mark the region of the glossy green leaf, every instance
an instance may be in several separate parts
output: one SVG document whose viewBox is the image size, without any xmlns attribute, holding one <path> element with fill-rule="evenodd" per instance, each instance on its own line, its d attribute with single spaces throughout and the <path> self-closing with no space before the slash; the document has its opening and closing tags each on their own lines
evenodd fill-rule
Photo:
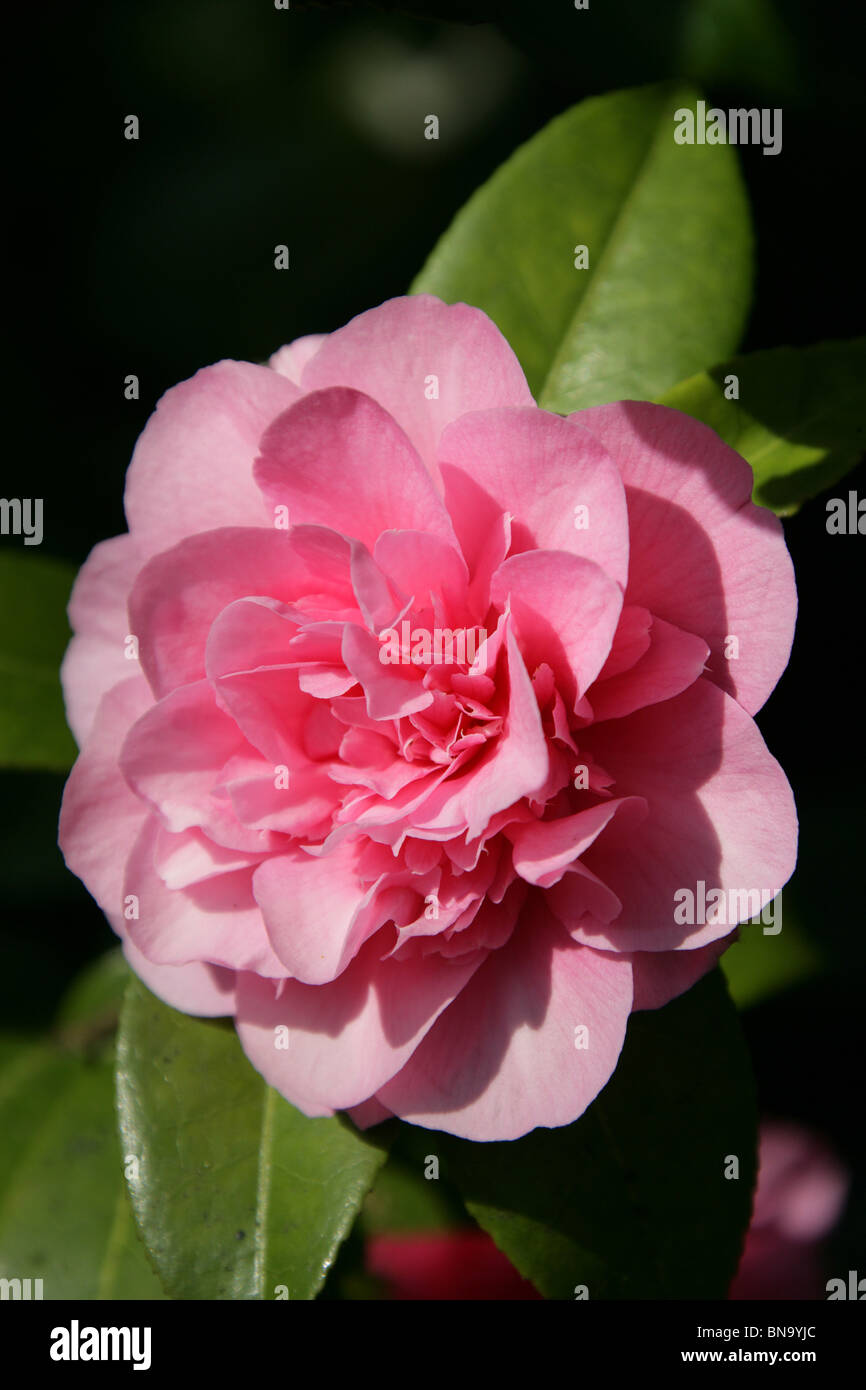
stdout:
<svg viewBox="0 0 866 1390">
<path fill-rule="evenodd" d="M 522 1273 L 547 1297 L 562 1299 L 723 1299 L 736 1268 L 750 1212 L 757 1137 L 756 1108 L 749 1061 L 734 1008 L 717 971 L 662 1010 L 633 1014 L 621 1059 L 611 1081 L 582 1118 L 568 1128 L 536 1131 L 511 1143 L 475 1144 L 435 1132 L 411 1140 L 417 1152 L 439 1155 L 441 1174 L 459 1187 L 470 1211 Z M 725 1177 L 733 1157 L 739 1161 L 739 1178 Z"/>
<path fill-rule="evenodd" d="M 103 961 L 84 975 L 75 1000 L 64 1006 L 65 1023 L 54 1038 L 35 1041 L 24 1036 L 0 1038 L 0 1278 L 41 1280 L 43 1299 L 160 1299 L 164 1295 L 136 1232 L 125 1188 L 115 1117 L 113 1048 L 105 1020 L 112 1006 L 106 984 L 108 971 L 120 975 L 113 952 L 108 966 Z M 89 1014 L 87 1006 L 95 978 L 100 980 L 98 1011 Z M 119 1001 L 114 987 L 114 1017 Z M 74 1017 L 74 1035 L 68 1028 Z"/>
<path fill-rule="evenodd" d="M 565 112 L 520 149 L 475 193 L 440 240 L 412 286 L 413 292 L 431 292 L 449 302 L 466 301 L 483 309 L 495 321 L 516 352 L 540 406 L 565 413 L 609 400 L 654 398 L 685 376 L 713 365 L 735 349 L 745 319 L 751 288 L 751 236 L 749 212 L 734 148 L 726 145 L 680 145 L 674 141 L 674 112 L 697 101 L 690 89 L 665 84 L 592 98 Z M 589 268 L 574 268 L 578 246 L 588 247 Z"/>
<path fill-rule="evenodd" d="M 785 347 L 739 356 L 681 383 L 661 397 L 661 401 L 707 423 L 750 462 L 755 475 L 754 500 L 782 514 L 794 513 L 802 502 L 837 482 L 866 452 L 866 337 L 846 342 L 830 342 L 800 349 Z M 727 398 L 736 389 L 738 399 Z"/>
<path fill-rule="evenodd" d="M 135 980 L 129 986 L 121 1020 L 118 1050 L 118 1096 L 124 1152 L 138 1156 L 138 1175 L 129 1185 L 138 1224 L 168 1291 L 176 1298 L 221 1299 L 310 1299 L 316 1296 L 386 1155 L 390 1129 L 361 1134 L 346 1117 L 308 1119 L 265 1084 L 243 1054 L 233 1028 L 223 1022 L 196 1019 L 170 1009 Z"/>
<path fill-rule="evenodd" d="M 62 562 L 42 556 L 22 545 L 22 549 L 0 551 L 0 767 L 66 770 L 76 757 L 76 745 L 66 723 L 58 671 L 70 634 L 65 611 L 76 570 Z"/>
</svg>

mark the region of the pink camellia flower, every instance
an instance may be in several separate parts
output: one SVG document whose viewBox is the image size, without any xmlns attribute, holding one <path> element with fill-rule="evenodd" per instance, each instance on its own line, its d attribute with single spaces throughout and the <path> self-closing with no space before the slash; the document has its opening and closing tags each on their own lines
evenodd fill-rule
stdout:
<svg viewBox="0 0 866 1390">
<path fill-rule="evenodd" d="M 348 1109 L 362 1126 L 388 1115 L 475 1139 L 496 1140 L 573 1122 L 607 1082 L 617 1063 L 631 1009 L 661 1006 L 712 967 L 739 922 L 773 897 L 794 868 L 796 824 L 790 787 L 752 721 L 788 661 L 796 606 L 792 569 L 778 519 L 751 503 L 751 469 L 707 427 L 671 409 L 627 401 L 561 417 L 537 408 L 512 350 L 482 311 L 421 296 L 391 300 L 326 337 L 302 339 L 276 354 L 269 367 L 222 361 L 165 394 L 138 442 L 126 482 L 128 533 L 97 546 L 81 572 L 69 607 L 75 635 L 62 668 L 69 719 L 83 749 L 65 789 L 61 847 L 120 935 L 131 966 L 162 999 L 191 1014 L 233 1015 L 243 1049 L 266 1080 L 309 1116 Z"/>
</svg>

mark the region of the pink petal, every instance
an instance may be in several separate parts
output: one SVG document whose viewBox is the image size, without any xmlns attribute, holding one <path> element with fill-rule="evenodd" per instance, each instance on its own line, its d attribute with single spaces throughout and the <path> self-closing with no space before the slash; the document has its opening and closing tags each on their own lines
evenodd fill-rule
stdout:
<svg viewBox="0 0 866 1390">
<path fill-rule="evenodd" d="M 388 577 L 366 546 L 356 540 L 351 543 L 351 571 L 354 594 L 361 614 L 370 631 L 377 634 L 395 622 L 406 605 L 397 598 Z"/>
<path fill-rule="evenodd" d="M 219 705 L 274 772 L 277 767 L 306 768 L 310 761 L 305 736 L 309 719 L 316 710 L 316 702 L 302 682 L 309 669 L 302 666 L 294 642 L 298 628 L 285 606 L 260 597 L 238 601 L 227 606 L 213 623 L 206 646 L 206 672 Z M 341 625 L 334 624 L 335 633 L 341 632 Z"/>
<path fill-rule="evenodd" d="M 129 632 L 127 597 L 141 564 L 141 558 L 133 538 L 126 533 L 101 543 L 93 549 L 79 572 L 72 590 L 68 608 L 70 624 L 75 634 L 66 651 L 61 669 L 67 719 L 80 747 L 84 745 L 101 699 L 113 686 L 138 674 L 137 663 L 127 657 L 125 640 Z"/>
<path fill-rule="evenodd" d="M 542 1297 L 529 1281 L 523 1279 L 504 1253 L 497 1248 L 491 1237 L 481 1230 L 460 1229 L 426 1232 L 422 1234 L 400 1233 L 368 1236 L 365 1245 L 365 1270 L 385 1283 L 384 1298 L 396 1301 L 539 1301 Z"/>
<path fill-rule="evenodd" d="M 209 824 L 216 811 L 210 799 L 221 770 L 229 758 L 249 750 L 235 723 L 217 707 L 207 681 L 181 688 L 146 710 L 128 732 L 119 757 L 120 770 L 138 796 L 158 809 L 167 828 L 174 833 Z M 254 851 L 263 844 L 259 832 L 248 832 L 245 847 Z"/>
<path fill-rule="evenodd" d="M 119 752 L 130 727 L 152 706 L 152 695 L 143 677 L 137 676 L 114 687 L 101 701 L 88 742 L 76 761 L 64 788 L 59 827 L 59 844 L 69 870 L 83 880 L 116 931 L 121 931 L 124 868 L 129 851 L 150 811 L 133 792 L 119 771 Z"/>
<path fill-rule="evenodd" d="M 316 592 L 332 592 L 336 599 L 345 589 L 345 581 L 340 572 L 338 555 L 331 555 L 332 564 L 313 577 L 310 557 L 300 552 L 300 540 L 296 535 L 273 529 L 225 529 L 198 534 L 151 560 L 140 573 L 131 594 L 129 606 L 131 629 L 138 637 L 141 665 L 156 694 L 161 696 L 180 685 L 199 680 L 205 676 L 205 647 L 212 623 L 232 601 L 254 595 L 289 604 L 316 581 Z M 334 537 L 335 546 L 346 551 L 346 574 L 349 551 L 339 537 Z"/>
<path fill-rule="evenodd" d="M 650 647 L 650 631 L 653 619 L 649 610 L 635 605 L 623 605 L 620 618 L 609 655 L 599 675 L 598 679 L 603 681 L 616 676 L 633 667 Z"/>
<path fill-rule="evenodd" d="M 563 551 L 533 551 L 508 558 L 492 576 L 491 601 L 500 608 L 510 603 L 516 637 L 528 670 L 532 672 L 544 662 L 554 670 L 561 694 L 573 706 L 599 674 L 609 653 L 622 606 L 622 590 L 597 564 Z"/>
<path fill-rule="evenodd" d="M 282 347 L 269 358 L 269 367 L 295 384 L 300 386 L 301 376 L 305 367 L 326 340 L 328 335 L 322 334 L 314 334 L 301 337 Z"/>
<path fill-rule="evenodd" d="M 123 944 L 123 953 L 133 971 L 157 997 L 174 1008 L 194 1016 L 211 1017 L 231 1016 L 235 1010 L 235 972 L 220 967 L 197 962 L 186 965 L 157 965 L 150 961 L 127 939 Z"/>
<path fill-rule="evenodd" d="M 243 362 L 224 361 L 203 370 L 164 394 L 136 446 L 126 480 L 125 509 L 129 527 L 144 556 L 162 552 L 188 536 L 226 526 L 268 526 L 274 515 L 267 512 L 251 474 L 260 438 L 271 421 L 300 397 L 299 389 L 273 370 Z"/>
<path fill-rule="evenodd" d="M 648 806 L 642 798 L 631 797 L 611 800 L 559 819 L 516 824 L 506 828 L 505 834 L 512 843 L 512 857 L 515 870 L 528 882 L 546 888 L 559 880 L 567 867 L 590 847 L 615 816 L 624 815 L 635 825 L 645 818 Z"/>
<path fill-rule="evenodd" d="M 735 932 L 695 950 L 682 950 L 650 952 L 633 952 L 632 957 L 634 988 L 633 1011 L 656 1009 L 690 989 L 696 982 L 715 967 L 723 954 L 735 942 Z"/>
<path fill-rule="evenodd" d="M 247 674 L 265 667 L 299 665 L 300 658 L 292 649 L 292 641 L 299 632 L 298 618 L 293 608 L 277 600 L 262 596 L 239 598 L 228 604 L 215 618 L 208 632 L 205 653 L 205 666 L 208 679 L 215 683 L 225 676 L 241 673 Z"/>
<path fill-rule="evenodd" d="M 393 1118 L 393 1114 L 374 1097 L 356 1106 L 349 1107 L 347 1112 L 358 1129 L 364 1131 L 389 1119 Z"/>
<path fill-rule="evenodd" d="M 259 765 L 254 775 L 225 775 L 224 785 L 238 819 L 245 825 L 293 836 L 300 836 L 307 840 L 320 838 L 328 833 L 338 801 L 338 793 L 327 771 L 314 765 L 289 771 L 287 786 L 284 771 L 276 773 L 272 767 Z"/>
<path fill-rule="evenodd" d="M 309 763 L 303 739 L 304 728 L 314 703 L 312 695 L 302 689 L 298 671 L 289 667 L 274 666 L 211 677 L 220 707 L 226 710 L 252 748 L 257 749 L 275 773 L 282 766 L 292 769 L 305 768 Z"/>
<path fill-rule="evenodd" d="M 375 552 L 375 560 L 398 590 L 414 600 L 413 607 L 419 609 L 432 607 L 432 594 L 441 600 L 445 611 L 455 623 L 466 622 L 468 574 L 462 555 L 450 544 L 438 537 L 410 531 L 386 531 L 377 540 Z"/>
<path fill-rule="evenodd" d="M 399 1116 L 415 1124 L 472 1139 L 489 1141 L 515 1139 L 538 1126 L 555 1127 L 573 1122 L 585 1110 L 612 1075 L 622 1047 L 632 999 L 631 962 L 580 947 L 571 941 L 535 900 L 507 944 L 491 954 L 393 1080 L 378 1089 L 377 1098 Z M 588 1029 L 587 1048 L 578 1048 L 576 1029 L 582 1025 Z"/>
<path fill-rule="evenodd" d="M 158 824 L 153 844 L 153 865 L 160 879 L 170 890 L 183 889 L 196 885 L 216 876 L 254 867 L 265 857 L 264 851 L 257 854 L 232 847 L 222 846 L 197 829 L 187 830 L 175 835 Z"/>
<path fill-rule="evenodd" d="M 657 617 L 652 619 L 649 648 L 630 669 L 598 681 L 593 685 L 590 696 L 595 721 L 624 717 L 640 708 L 669 699 L 687 689 L 703 672 L 709 649 L 703 639 L 687 633 Z"/>
<path fill-rule="evenodd" d="M 622 902 L 608 886 L 582 862 L 576 861 L 570 864 L 560 879 L 552 884 L 545 896 L 545 903 L 549 910 L 566 928 L 574 939 L 582 940 L 579 929 L 587 915 L 598 923 L 609 924 L 618 918 L 622 910 Z"/>
<path fill-rule="evenodd" d="M 268 1083 L 308 1115 L 325 1114 L 367 1101 L 403 1065 L 444 1008 L 456 997 L 477 968 L 479 960 L 446 962 L 434 958 L 418 962 L 379 961 L 383 949 L 378 936 L 369 940 L 345 971 L 329 985 L 309 986 L 290 979 L 278 989 L 252 973 L 239 976 L 236 1025 L 240 1041 L 249 1058 Z M 278 1047 L 277 1027 L 288 1027 L 288 1047 Z"/>
<path fill-rule="evenodd" d="M 450 307 L 428 294 L 393 299 L 356 317 L 348 325 L 332 333 L 303 371 L 303 390 L 314 391 L 337 385 L 357 388 L 378 401 L 398 422 L 435 477 L 438 438 L 447 424 L 468 412 L 502 406 L 530 406 L 533 400 L 516 356 L 491 320 L 482 311 L 461 303 Z M 430 378 L 435 376 L 438 398 L 427 398 L 435 388 Z"/>
<path fill-rule="evenodd" d="M 155 964 L 182 965 L 199 961 L 239 970 L 251 970 L 268 977 L 283 977 L 287 972 L 270 946 L 252 891 L 250 868 L 220 875 L 184 889 L 169 889 L 157 873 L 153 862 L 159 826 L 154 819 L 144 825 L 128 859 L 124 885 L 124 901 L 132 894 L 137 899 L 139 918 L 127 923 L 128 935 L 137 949 Z"/>
<path fill-rule="evenodd" d="M 307 985 L 321 985 L 334 980 L 357 954 L 364 941 L 388 919 L 387 902 L 377 905 L 379 883 L 370 885 L 360 882 L 357 869 L 358 844 L 348 841 L 320 859 L 299 851 L 270 858 L 255 871 L 252 885 L 274 949 L 295 979 Z"/>
<path fill-rule="evenodd" d="M 753 475 L 748 463 L 705 425 L 671 408 L 640 402 L 624 402 L 577 412 L 568 421 L 594 433 L 612 454 L 627 487 L 631 548 L 627 602 L 641 604 L 677 627 L 705 638 L 711 649 L 709 668 L 713 679 L 752 713 L 762 706 L 788 662 L 797 610 L 793 570 L 779 519 L 751 502 Z M 731 634 L 739 639 L 739 658 L 725 659 L 725 639 Z"/>
<path fill-rule="evenodd" d="M 466 828 L 470 840 L 480 834 L 494 815 L 524 797 L 538 791 L 547 779 L 550 764 L 549 753 L 531 683 L 513 635 L 509 629 L 506 634 L 510 695 L 505 727 L 490 753 L 474 764 L 467 774 L 450 778 L 434 791 L 421 809 L 413 814 L 413 825 L 420 829 Z"/>
<path fill-rule="evenodd" d="M 418 667 L 399 664 L 385 664 L 379 659 L 383 648 L 379 641 L 364 629 L 352 624 L 345 624 L 342 649 L 344 664 L 364 690 L 370 717 L 376 721 L 401 717 L 426 708 L 433 703 L 433 694 L 422 685 Z"/>
<path fill-rule="evenodd" d="M 144 712 L 152 698 L 145 681 L 139 676 L 114 688 L 105 696 L 99 708 L 87 746 L 78 758 L 65 787 L 60 819 L 59 840 L 68 868 L 85 882 L 122 941 L 124 953 L 135 973 L 164 1001 L 191 1014 L 214 1016 L 233 1013 L 233 972 L 202 965 L 159 967 L 146 960 L 130 941 L 123 912 L 123 888 L 126 857 L 149 813 L 121 776 L 118 765 L 119 750 L 130 724 Z"/>
<path fill-rule="evenodd" d="M 254 477 L 270 505 L 287 505 L 290 524 L 309 523 L 325 525 L 364 542 L 372 552 L 379 534 L 386 529 L 425 530 L 453 543 L 453 532 L 445 508 L 423 463 L 399 425 L 376 401 L 360 392 L 340 387 L 311 394 L 278 417 L 262 437 Z"/>
<path fill-rule="evenodd" d="M 502 513 L 512 515 L 512 555 L 533 549 L 565 551 L 595 562 L 614 580 L 624 587 L 628 569 L 629 540 L 625 496 L 621 477 L 606 451 L 588 431 L 575 438 L 574 425 L 560 417 L 538 409 L 489 410 L 463 417 L 443 433 L 439 456 L 448 508 L 471 573 Z M 588 526 L 579 530 L 575 523 L 583 519 L 576 507 L 586 506 Z"/>
<path fill-rule="evenodd" d="M 650 706 L 616 722 L 593 726 L 583 733 L 590 752 L 614 778 L 616 794 L 645 796 L 650 812 L 645 822 L 620 834 L 616 821 L 586 853 L 583 860 L 623 901 L 623 914 L 608 927 L 595 923 L 569 924 L 576 938 L 603 949 L 665 951 L 682 947 L 693 949 L 728 934 L 736 922 L 726 922 L 727 909 L 716 922 L 679 924 L 673 918 L 680 901 L 674 894 L 686 889 L 694 893 L 697 916 L 699 883 L 722 892 L 756 890 L 765 905 L 791 876 L 796 858 L 797 822 L 791 789 L 779 765 L 769 753 L 754 722 L 737 703 L 703 677 L 682 694 L 662 704 Z"/>
<path fill-rule="evenodd" d="M 508 555 L 511 544 L 511 516 L 503 512 L 498 519 L 492 519 L 487 536 L 476 546 L 477 537 L 473 539 L 474 555 L 469 593 L 469 607 L 474 619 L 483 623 L 490 606 L 490 589 L 492 577 Z"/>
</svg>

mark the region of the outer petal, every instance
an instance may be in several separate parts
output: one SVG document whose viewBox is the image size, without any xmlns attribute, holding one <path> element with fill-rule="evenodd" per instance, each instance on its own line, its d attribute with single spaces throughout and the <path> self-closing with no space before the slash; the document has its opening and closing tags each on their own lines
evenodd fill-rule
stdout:
<svg viewBox="0 0 866 1390">
<path fill-rule="evenodd" d="M 59 843 L 68 868 L 84 882 L 117 932 L 122 917 L 124 869 L 129 850 L 151 811 L 132 791 L 120 772 L 119 753 L 130 727 L 152 706 L 152 695 L 141 675 L 115 686 L 102 700 L 88 743 L 76 761 L 64 790 L 59 827 Z"/>
<path fill-rule="evenodd" d="M 60 822 L 59 842 L 69 869 L 83 880 L 123 942 L 124 954 L 137 975 L 164 1001 L 191 1014 L 213 1016 L 233 1013 L 233 972 L 204 965 L 158 966 L 147 960 L 129 939 L 122 910 L 124 873 L 127 853 L 149 813 L 120 775 L 118 764 L 120 746 L 131 723 L 145 711 L 152 698 L 145 681 L 138 676 L 112 689 L 101 703 L 86 750 L 79 757 L 65 786 Z"/>
<path fill-rule="evenodd" d="M 705 639 L 712 650 L 708 666 L 713 679 L 752 713 L 762 706 L 788 662 L 796 617 L 796 593 L 792 565 L 779 519 L 751 502 L 753 476 L 749 465 L 710 428 L 677 411 L 649 403 L 627 402 L 596 407 L 570 415 L 567 422 L 591 431 L 610 451 L 626 484 L 631 542 L 627 603 L 643 604 L 658 616 Z M 725 640 L 730 635 L 739 639 L 738 659 L 725 659 Z"/>
<path fill-rule="evenodd" d="M 269 366 L 295 384 L 299 386 L 304 368 L 326 340 L 328 335 L 324 334 L 314 334 L 301 337 L 282 347 L 269 358 Z"/>
<path fill-rule="evenodd" d="M 68 608 L 70 624 L 75 634 L 66 651 L 61 670 L 68 722 L 80 747 L 85 743 L 102 696 L 115 685 L 138 673 L 134 662 L 126 657 L 125 639 L 129 632 L 127 598 L 142 562 L 137 545 L 130 535 L 124 534 L 105 541 L 94 547 L 76 578 Z"/>
<path fill-rule="evenodd" d="M 305 392 L 337 385 L 355 387 L 376 399 L 400 424 L 435 477 L 438 440 L 445 426 L 465 413 L 494 407 L 533 405 L 533 400 L 516 356 L 493 322 L 481 311 L 462 303 L 448 306 L 429 294 L 394 299 L 362 314 L 331 335 L 305 367 L 301 381 Z"/>
<path fill-rule="evenodd" d="M 768 903 L 792 874 L 796 858 L 797 821 L 791 790 L 781 768 L 768 751 L 754 722 L 737 703 L 703 677 L 681 695 L 617 721 L 591 727 L 584 735 L 588 749 L 614 778 L 616 795 L 644 795 L 650 807 L 645 821 L 622 832 L 616 819 L 582 859 L 624 903 L 621 915 L 608 926 L 590 921 L 569 926 L 576 938 L 603 949 L 665 951 L 682 947 L 693 949 L 728 934 L 736 922 L 676 923 L 677 893 L 686 888 L 697 896 L 701 880 L 706 890 L 759 890 L 762 903 Z"/>
<path fill-rule="evenodd" d="M 205 681 L 182 687 L 156 704 L 150 705 L 129 731 L 118 756 L 119 769 L 138 796 L 158 810 L 167 828 L 174 833 L 201 826 L 208 826 L 218 811 L 210 796 L 228 759 L 246 753 L 249 747 L 235 724 L 216 704 L 210 686 Z M 267 837 L 260 832 L 248 831 L 244 847 L 253 852 L 267 847 Z M 232 815 L 227 805 L 224 814 L 227 819 Z M 243 827 L 236 827 L 243 836 Z"/>
<path fill-rule="evenodd" d="M 224 361 L 203 370 L 163 395 L 136 446 L 126 480 L 125 507 L 128 525 L 145 556 L 161 552 L 187 536 L 224 526 L 263 526 L 273 522 L 253 481 L 252 468 L 260 438 L 271 421 L 300 397 L 300 390 L 275 370 L 242 362 Z"/>
<path fill-rule="evenodd" d="M 290 979 L 278 988 L 253 974 L 238 977 L 237 1031 L 243 1048 L 264 1079 L 308 1115 L 319 1115 L 353 1106 L 372 1097 L 408 1058 L 444 1008 L 455 998 L 478 967 L 478 957 L 451 962 L 429 959 L 416 963 L 377 959 L 385 948 L 376 936 L 367 943 L 343 973 L 329 985 L 309 986 Z M 288 1048 L 277 1048 L 275 1029 L 281 1025 L 289 1029 Z"/>
<path fill-rule="evenodd" d="M 131 968 L 155 995 L 174 1008 L 195 1016 L 216 1017 L 233 1015 L 235 1008 L 235 972 L 220 967 L 197 963 L 179 966 L 173 965 L 157 965 L 147 959 L 127 938 L 123 944 L 123 952 Z"/>
<path fill-rule="evenodd" d="M 129 923 L 128 932 L 134 946 L 156 964 L 182 965 L 198 961 L 239 970 L 252 970 L 267 977 L 282 978 L 288 973 L 273 952 L 252 893 L 250 869 L 223 874 L 184 889 L 169 889 L 154 869 L 154 857 L 159 824 L 154 819 L 145 824 L 128 858 L 124 888 L 124 901 L 134 894 L 138 901 L 139 918 Z"/>
<path fill-rule="evenodd" d="M 393 1114 L 374 1097 L 356 1106 L 350 1107 L 347 1111 L 356 1127 L 363 1131 L 394 1117 Z"/>
<path fill-rule="evenodd" d="M 398 1074 L 378 1091 L 378 1099 L 396 1114 L 413 1123 L 478 1140 L 511 1140 L 538 1126 L 555 1127 L 573 1122 L 585 1110 L 613 1073 L 623 1044 L 632 998 L 631 962 L 584 948 L 571 941 L 536 899 L 508 943 L 490 955 Z M 582 1024 L 588 1029 L 588 1047 L 576 1048 L 575 1029 Z"/>
<path fill-rule="evenodd" d="M 738 933 L 734 932 L 695 950 L 678 950 L 667 952 L 633 952 L 632 957 L 634 992 L 633 1011 L 656 1009 L 682 994 L 707 973 L 714 968 L 724 953 L 735 941 Z"/>
</svg>

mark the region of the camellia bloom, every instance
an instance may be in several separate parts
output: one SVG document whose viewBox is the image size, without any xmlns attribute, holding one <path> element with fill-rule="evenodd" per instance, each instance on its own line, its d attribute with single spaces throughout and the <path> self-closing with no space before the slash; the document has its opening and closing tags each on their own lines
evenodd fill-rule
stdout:
<svg viewBox="0 0 866 1390">
<path fill-rule="evenodd" d="M 61 848 L 120 934 L 131 966 L 162 999 L 191 1014 L 233 1014 L 243 1049 L 266 1080 L 309 1116 L 347 1108 L 363 1126 L 389 1114 L 479 1140 L 506 1139 L 575 1120 L 612 1076 L 631 1010 L 662 1005 L 712 966 L 739 922 L 773 897 L 794 868 L 796 824 L 790 787 L 752 720 L 787 664 L 796 607 L 792 568 L 778 519 L 751 503 L 751 469 L 707 427 L 671 409 L 628 401 L 562 417 L 537 408 L 512 350 L 482 311 L 421 296 L 391 300 L 325 337 L 300 339 L 263 366 L 223 361 L 165 394 L 139 440 L 126 480 L 127 534 L 98 545 L 81 571 L 69 608 L 75 634 L 62 669 L 69 719 L 83 749 L 65 789 Z M 678 910 L 684 890 L 697 895 L 698 913 Z"/>
</svg>

